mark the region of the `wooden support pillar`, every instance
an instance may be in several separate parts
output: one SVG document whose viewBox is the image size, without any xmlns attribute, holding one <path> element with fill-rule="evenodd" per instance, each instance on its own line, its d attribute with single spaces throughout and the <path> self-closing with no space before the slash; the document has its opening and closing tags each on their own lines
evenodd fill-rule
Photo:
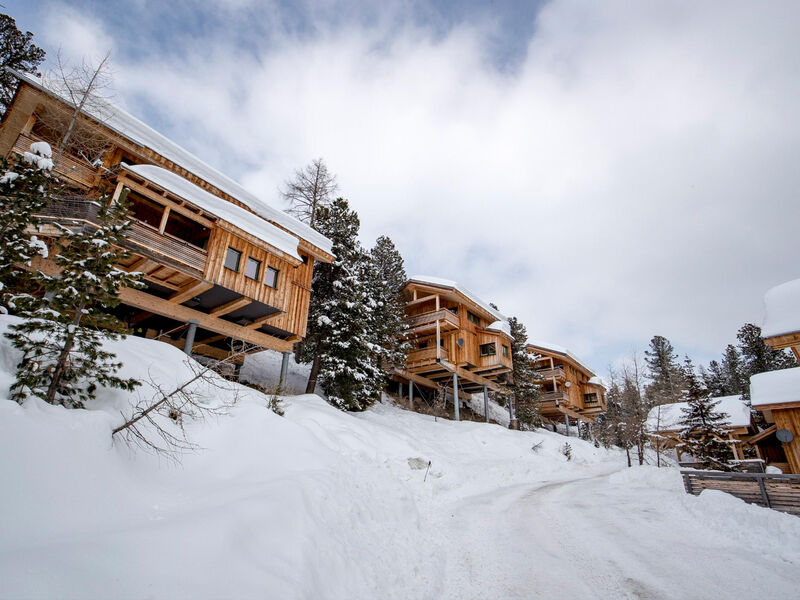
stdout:
<svg viewBox="0 0 800 600">
<path fill-rule="evenodd" d="M 194 320 L 190 320 L 188 323 L 188 329 L 185 340 L 184 351 L 187 355 L 191 356 L 196 332 L 197 328 L 198 322 Z"/>
<path fill-rule="evenodd" d="M 487 423 L 489 423 L 488 398 L 488 386 L 484 384 L 483 389 L 484 401 L 484 405 L 485 419 Z"/>
<path fill-rule="evenodd" d="M 441 360 L 441 349 L 440 322 L 437 318 L 436 325 L 436 352 L 437 362 Z"/>
<path fill-rule="evenodd" d="M 460 422 L 460 408 L 459 403 L 458 380 L 458 375 L 455 371 L 453 374 L 453 394 L 454 398 L 455 420 Z"/>
<path fill-rule="evenodd" d="M 281 395 L 285 390 L 287 377 L 288 373 L 289 359 L 291 353 L 290 351 L 286 351 L 282 353 L 282 358 L 278 388 Z"/>
<path fill-rule="evenodd" d="M 414 408 L 414 383 L 410 379 L 409 384 L 409 388 L 408 395 L 410 408 L 413 410 Z"/>
<path fill-rule="evenodd" d="M 569 437 L 570 435 L 570 426 L 569 415 L 565 413 L 565 420 L 566 432 L 566 436 Z"/>
</svg>

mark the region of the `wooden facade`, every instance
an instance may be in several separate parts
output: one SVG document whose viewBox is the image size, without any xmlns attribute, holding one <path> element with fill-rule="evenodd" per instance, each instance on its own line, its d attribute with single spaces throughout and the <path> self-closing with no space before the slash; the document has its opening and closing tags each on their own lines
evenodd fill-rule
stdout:
<svg viewBox="0 0 800 600">
<path fill-rule="evenodd" d="M 196 329 L 194 352 L 218 358 L 242 347 L 242 341 L 255 350 L 266 348 L 285 351 L 305 335 L 314 260 L 332 262 L 329 241 L 292 218 L 261 204 L 257 213 L 239 186 L 117 108 L 114 123 L 82 113 L 75 129 L 89 131 L 103 143 L 99 158 L 75 155 L 68 147 L 55 165 L 54 174 L 63 185 L 51 203 L 41 212 L 37 234 L 53 243 L 61 226 L 92 229 L 100 198 L 126 199 L 134 215 L 125 245 L 132 255 L 119 265 L 126 270 L 144 273 L 145 290 L 123 289 L 119 314 L 138 334 L 181 346 L 189 328 Z M 24 76 L 0 127 L 0 153 L 12 161 L 35 141 L 46 141 L 55 149 L 62 134 L 40 120 L 40 114 L 71 113 L 73 107 Z M 164 184 L 177 178 L 180 185 Z M 40 268 L 53 268 L 46 264 L 36 264 Z"/>
<path fill-rule="evenodd" d="M 542 417 L 553 422 L 571 418 L 581 421 L 592 422 L 600 414 L 606 413 L 605 389 L 594 373 L 566 350 L 538 343 L 532 343 L 527 346 L 528 353 L 532 358 L 533 365 L 541 379 L 542 394 L 540 401 Z"/>
<path fill-rule="evenodd" d="M 512 339 L 500 324 L 506 320 L 500 313 L 461 288 L 457 284 L 431 278 L 412 278 L 403 289 L 409 325 L 407 333 L 412 346 L 404 369 L 395 370 L 394 377 L 431 388 L 452 386 L 455 373 L 460 392 L 473 393 L 486 390 L 501 391 L 512 369 L 511 346 Z"/>
</svg>

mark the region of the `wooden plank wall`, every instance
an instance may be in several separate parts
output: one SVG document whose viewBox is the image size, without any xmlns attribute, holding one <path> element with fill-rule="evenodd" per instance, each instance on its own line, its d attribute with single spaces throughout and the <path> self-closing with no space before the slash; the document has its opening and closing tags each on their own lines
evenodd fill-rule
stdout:
<svg viewBox="0 0 800 600">
<path fill-rule="evenodd" d="M 758 473 L 729 473 L 714 471 L 705 471 L 687 470 L 681 472 L 684 482 L 684 486 L 687 493 L 698 495 L 705 489 L 715 489 L 731 494 L 749 503 L 756 504 L 800 516 L 800 475 L 777 475 Z"/>
<path fill-rule="evenodd" d="M 795 408 L 777 409 L 772 410 L 772 415 L 778 429 L 786 429 L 790 431 L 794 434 L 794 438 L 791 442 L 782 444 L 792 473 L 800 473 L 800 407 Z"/>
</svg>

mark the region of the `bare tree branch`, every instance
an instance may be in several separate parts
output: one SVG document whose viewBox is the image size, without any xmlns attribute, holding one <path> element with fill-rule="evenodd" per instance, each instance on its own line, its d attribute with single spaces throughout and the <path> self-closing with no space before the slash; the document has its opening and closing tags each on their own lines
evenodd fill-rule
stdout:
<svg viewBox="0 0 800 600">
<path fill-rule="evenodd" d="M 281 195 L 289 204 L 287 212 L 314 227 L 318 209 L 331 203 L 338 188 L 335 175 L 329 172 L 323 158 L 317 158 L 304 168 L 296 171 L 294 179 L 285 183 L 285 188 L 280 191 Z"/>
</svg>

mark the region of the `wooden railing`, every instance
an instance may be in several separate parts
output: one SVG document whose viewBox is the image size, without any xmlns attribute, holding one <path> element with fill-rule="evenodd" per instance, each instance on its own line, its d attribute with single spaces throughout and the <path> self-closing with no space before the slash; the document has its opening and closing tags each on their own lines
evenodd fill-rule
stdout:
<svg viewBox="0 0 800 600">
<path fill-rule="evenodd" d="M 557 404 L 568 401 L 569 397 L 567 392 L 563 391 L 555 391 L 553 392 L 547 392 L 541 395 L 540 402 L 543 403 L 553 402 Z"/>
<path fill-rule="evenodd" d="M 437 356 L 437 348 L 433 347 L 412 351 L 407 355 L 406 366 L 410 369 L 415 367 L 427 365 L 435 363 L 438 355 L 438 357 L 445 361 L 449 360 L 449 354 L 446 348 L 440 348 L 440 351 Z"/>
<path fill-rule="evenodd" d="M 686 492 L 698 496 L 704 489 L 715 489 L 731 494 L 749 503 L 756 504 L 800 516 L 800 475 L 767 474 L 761 473 L 737 473 L 713 471 L 681 470 Z"/>
<path fill-rule="evenodd" d="M 440 321 L 440 326 L 443 330 L 448 329 L 458 329 L 460 326 L 460 321 L 457 315 L 446 309 L 441 309 L 437 311 L 432 311 L 413 316 L 409 318 L 409 331 L 418 331 L 423 329 L 435 327 L 436 321 Z"/>
<path fill-rule="evenodd" d="M 184 241 L 168 235 L 162 234 L 153 228 L 141 222 L 134 220 L 126 233 L 126 247 L 135 251 L 142 249 L 147 250 L 149 254 L 169 259 L 192 268 L 196 275 L 202 275 L 205 265 L 207 252 Z M 97 224 L 97 215 L 100 205 L 96 202 L 82 196 L 54 196 L 40 212 L 38 216 L 45 221 L 81 221 L 91 224 Z"/>
<path fill-rule="evenodd" d="M 55 170 L 56 174 L 60 175 L 84 187 L 88 188 L 95 187 L 98 182 L 99 173 L 98 169 L 92 167 L 84 160 L 74 157 L 68 153 L 64 152 L 55 166 Z M 13 151 L 20 154 L 30 151 L 30 147 L 32 143 L 46 141 L 32 134 L 20 134 L 13 147 Z M 57 151 L 55 145 L 51 144 L 54 159 Z"/>
<path fill-rule="evenodd" d="M 541 377 L 541 378 L 550 380 L 554 378 L 560 381 L 564 380 L 566 376 L 564 368 L 561 366 L 556 366 L 552 368 L 547 368 L 537 369 L 536 372 L 537 376 Z"/>
</svg>

